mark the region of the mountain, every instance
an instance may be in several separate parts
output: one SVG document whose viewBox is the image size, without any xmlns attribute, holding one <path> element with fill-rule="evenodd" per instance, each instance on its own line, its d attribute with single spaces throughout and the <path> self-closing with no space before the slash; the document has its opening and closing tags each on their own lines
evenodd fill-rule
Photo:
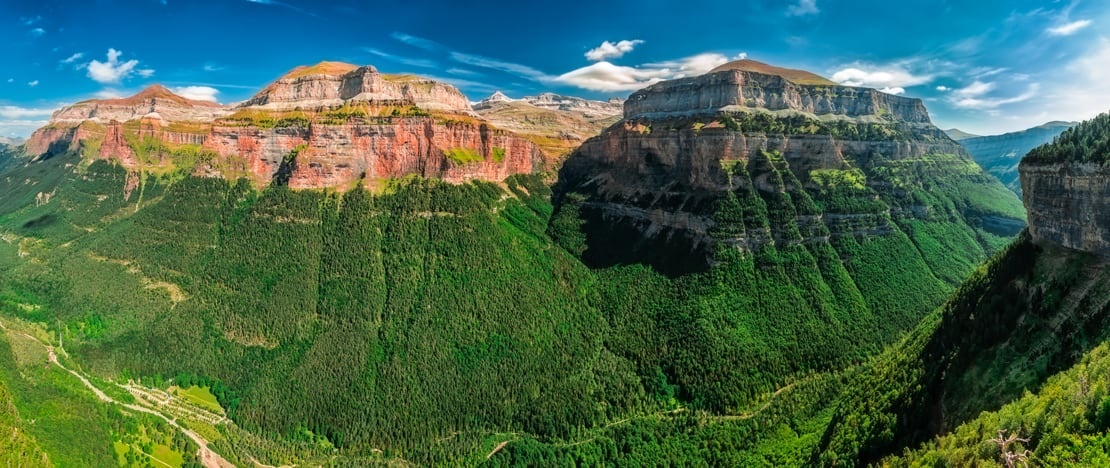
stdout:
<svg viewBox="0 0 1110 468">
<path fill-rule="evenodd" d="M 715 263 L 720 243 L 742 252 L 755 252 L 768 245 L 780 248 L 853 237 L 902 239 L 927 246 L 938 240 L 963 244 L 961 264 L 970 267 L 999 244 L 1000 237 L 1018 233 L 1024 216 L 1017 198 L 1005 193 L 967 156 L 967 152 L 932 125 L 921 101 L 882 93 L 871 89 L 794 82 L 785 76 L 746 71 L 755 67 L 750 60 L 702 76 L 659 83 L 632 94 L 626 102 L 623 120 L 584 144 L 567 161 L 560 175 L 556 205 L 578 196 L 587 237 L 597 241 L 583 255 L 588 264 L 607 265 L 646 260 L 660 268 L 684 271 L 705 270 Z M 948 229 L 958 229 L 960 240 L 933 238 Z M 939 275 L 952 283 L 960 280 L 965 271 Z M 801 71 L 792 71 L 786 76 L 803 76 L 807 82 L 820 82 Z"/>
<path fill-rule="evenodd" d="M 9 146 L 17 146 L 23 144 L 24 139 L 18 137 L 14 138 L 0 137 L 0 145 Z"/>
<path fill-rule="evenodd" d="M 972 133 L 965 132 L 956 128 L 950 128 L 952 129 L 944 130 L 945 134 L 951 138 L 956 141 L 961 141 L 966 139 L 979 137 L 981 135 L 970 134 Z"/>
<path fill-rule="evenodd" d="M 1018 176 L 1018 165 L 1023 156 L 1034 148 L 1051 141 L 1058 135 L 1076 124 L 1073 122 L 1051 122 L 1022 131 L 990 136 L 970 137 L 959 141 L 980 165 L 989 172 L 999 178 L 1001 182 L 1020 196 L 1021 188 Z"/>
<path fill-rule="evenodd" d="M 1066 130 L 1054 143 L 1032 150 L 1019 165 L 1029 217 L 1029 231 L 972 276 L 946 305 L 923 322 L 907 340 L 890 350 L 856 378 L 822 438 L 820 460 L 827 465 L 841 461 L 876 462 L 883 457 L 900 455 L 906 459 L 896 464 L 927 460 L 927 464 L 972 465 L 1003 458 L 1005 452 L 1052 464 L 1091 466 L 1105 465 L 1105 429 L 1109 426 L 1106 373 L 1110 366 L 1105 343 L 1109 338 L 1110 302 L 1104 292 L 1110 284 L 1110 264 L 1107 260 L 1106 164 L 1110 150 L 1110 113 Z M 1009 437 L 1017 437 L 1006 447 L 1000 447 Z M 1089 218 L 1075 220 L 1078 212 Z"/>
<path fill-rule="evenodd" d="M 906 336 L 991 254 L 1009 244 L 1025 216 L 1016 198 L 931 124 L 922 102 L 867 89 L 830 85 L 807 73 L 747 63 L 713 73 L 658 84 L 631 95 L 618 121 L 571 152 L 552 187 L 543 174 L 485 172 L 500 152 L 479 152 L 485 142 L 520 142 L 501 162 L 540 154 L 530 141 L 463 111 L 429 111 L 414 102 L 453 92 L 408 78 L 390 83 L 370 68 L 330 64 L 296 69 L 220 118 L 182 122 L 147 114 L 128 121 L 76 123 L 45 152 L 0 168 L 0 430 L 0 461 L 65 466 L 109 466 L 169 453 L 187 465 L 219 457 L 238 465 L 628 465 L 721 466 L 811 465 L 830 456 L 819 447 L 885 442 L 841 430 L 886 422 L 881 389 L 919 391 L 911 377 L 887 378 Z M 550 98 L 525 111 L 588 119 L 575 100 Z M 383 167 L 395 157 L 428 170 Z M 342 170 L 360 171 L 366 163 L 367 179 L 344 179 Z M 966 335 L 993 330 L 985 316 Z M 843 450 L 846 463 L 874 456 Z M 856 411 L 881 415 L 854 425 Z M 858 394 L 877 405 L 852 406 Z"/>
<path fill-rule="evenodd" d="M 596 101 L 547 93 L 514 100 L 498 91 L 492 95 L 474 104 L 474 111 L 497 127 L 520 133 L 539 145 L 548 160 L 558 161 L 584 141 L 619 119 L 622 109 L 622 101 L 615 99 L 607 101 Z"/>
<path fill-rule="evenodd" d="M 498 181 L 513 174 L 530 173 L 540 168 L 543 162 L 536 144 L 474 118 L 464 95 L 449 85 L 411 75 L 385 75 L 370 66 L 361 67 L 335 62 L 323 62 L 313 66 L 295 68 L 235 107 L 185 99 L 156 84 L 129 98 L 85 101 L 56 111 L 49 125 L 34 132 L 24 148 L 31 156 L 42 158 L 67 151 L 79 151 L 92 158 L 119 160 L 128 169 L 140 171 L 182 172 L 231 178 L 246 177 L 259 186 L 277 182 L 297 188 L 347 187 L 410 174 L 459 181 L 477 179 Z"/>
</svg>

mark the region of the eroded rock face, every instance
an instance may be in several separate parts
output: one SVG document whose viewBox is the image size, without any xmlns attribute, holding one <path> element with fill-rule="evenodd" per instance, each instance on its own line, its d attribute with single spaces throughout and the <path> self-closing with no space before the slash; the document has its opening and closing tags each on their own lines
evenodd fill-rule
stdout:
<svg viewBox="0 0 1110 468">
<path fill-rule="evenodd" d="M 1023 196 L 1029 219 L 1029 231 L 1034 240 L 1049 242 L 1072 249 L 1081 250 L 1110 257 L 1110 172 L 1110 166 L 1100 163 L 1063 162 L 1059 163 L 1031 163 L 1024 160 L 1020 166 L 1020 176 Z"/>
<path fill-rule="evenodd" d="M 297 68 L 236 109 L 234 116 L 221 106 L 184 99 L 157 85 L 129 99 L 90 101 L 58 111 L 50 125 L 36 131 L 24 148 L 33 156 L 86 149 L 90 157 L 118 160 L 125 168 L 181 168 L 175 158 L 185 154 L 188 164 L 199 158 L 195 171 L 199 175 L 248 178 L 262 186 L 277 181 L 295 188 L 350 187 L 361 180 L 399 177 L 412 174 L 458 182 L 473 180 L 499 181 L 513 174 L 534 172 L 544 166 L 542 154 L 535 144 L 508 131 L 496 129 L 470 116 L 469 102 L 452 86 L 417 77 L 381 75 L 373 68 L 326 62 L 314 66 Z M 349 103 L 357 112 L 343 114 Z"/>
<path fill-rule="evenodd" d="M 799 85 L 783 77 L 739 70 L 724 70 L 716 73 L 658 83 L 632 94 L 624 104 L 624 118 L 643 117 L 660 117 L 669 114 L 694 114 L 722 110 L 761 109 L 774 111 L 791 110 L 819 116 L 841 116 L 851 118 L 863 118 L 870 121 L 894 120 L 903 122 L 931 124 L 926 109 L 920 100 L 891 95 L 873 89 L 826 85 Z"/>
<path fill-rule="evenodd" d="M 964 149 L 931 124 L 921 101 L 888 95 L 874 90 L 821 84 L 800 85 L 783 77 L 727 68 L 700 77 L 663 82 L 633 94 L 625 104 L 625 118 L 586 142 L 566 160 L 554 191 L 557 219 L 565 210 L 581 220 L 587 242 L 582 259 L 597 266 L 626 263 L 648 263 L 675 273 L 704 270 L 715 263 L 715 252 L 724 247 L 754 253 L 771 244 L 781 249 L 792 245 L 829 242 L 839 238 L 886 236 L 898 231 L 899 219 L 971 224 L 1000 231 L 998 235 L 1017 234 L 1023 220 L 998 215 L 966 201 L 954 187 L 998 183 L 974 164 Z M 948 192 L 933 199 L 931 190 Z"/>
<path fill-rule="evenodd" d="M 255 108 L 291 110 L 299 107 L 309 109 L 322 106 L 335 106 L 350 102 L 386 102 L 409 103 L 426 110 L 447 111 L 466 113 L 470 111 L 469 100 L 452 85 L 410 75 L 386 75 L 379 73 L 373 66 L 355 67 L 351 65 L 326 62 L 310 67 L 296 69 L 265 88 L 252 98 L 240 104 L 239 108 Z"/>
<path fill-rule="evenodd" d="M 288 183 L 294 188 L 344 187 L 361 179 L 393 178 L 411 174 L 437 178 L 456 183 L 471 180 L 499 181 L 513 174 L 533 172 L 542 166 L 542 156 L 535 145 L 507 132 L 494 130 L 485 125 L 461 123 L 438 124 L 431 118 L 403 118 L 387 124 L 353 123 L 342 125 L 313 124 L 307 127 L 272 128 L 216 126 L 204 146 L 221 156 L 221 160 L 234 159 L 240 161 L 258 183 L 266 183 L 273 179 L 289 157 L 293 162 Z M 447 152 L 464 149 L 479 157 L 482 161 L 458 162 L 448 157 Z M 210 175 L 230 175 L 220 173 L 218 166 L 206 166 L 200 172 Z"/>
</svg>

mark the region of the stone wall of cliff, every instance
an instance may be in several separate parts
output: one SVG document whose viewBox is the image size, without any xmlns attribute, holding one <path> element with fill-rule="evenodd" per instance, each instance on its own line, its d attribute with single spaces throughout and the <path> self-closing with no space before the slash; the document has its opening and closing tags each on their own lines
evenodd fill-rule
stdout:
<svg viewBox="0 0 1110 468">
<path fill-rule="evenodd" d="M 771 110 L 792 110 L 820 116 L 837 115 L 854 118 L 863 117 L 885 118 L 904 122 L 929 124 L 930 120 L 921 100 L 892 95 L 868 88 L 822 85 L 800 85 L 780 76 L 737 70 L 728 70 L 695 77 L 662 82 L 633 93 L 624 103 L 624 114 L 626 118 L 672 114 L 708 113 L 733 107 Z"/>
<path fill-rule="evenodd" d="M 1110 165 L 1099 162 L 1033 162 L 1026 160 L 1019 166 L 1023 198 L 1028 213 L 1029 231 L 1034 240 L 1052 243 L 1069 248 L 1110 256 Z"/>
<path fill-rule="evenodd" d="M 261 184 L 269 183 L 290 154 L 295 160 L 288 185 L 295 188 L 342 187 L 364 178 L 371 179 L 398 177 L 410 174 L 438 178 L 455 183 L 473 179 L 499 181 L 513 174 L 534 172 L 542 166 L 542 156 L 535 144 L 507 132 L 495 130 L 485 125 L 457 122 L 442 124 L 429 117 L 392 119 L 389 123 L 351 123 L 340 125 L 313 124 L 303 127 L 269 128 L 230 126 L 216 126 L 203 146 L 225 159 L 235 158 L 246 163 L 251 177 Z M 481 157 L 481 161 L 458 162 L 446 156 L 453 150 L 464 150 Z M 202 174 L 222 175 L 214 165 L 198 169 Z"/>
</svg>

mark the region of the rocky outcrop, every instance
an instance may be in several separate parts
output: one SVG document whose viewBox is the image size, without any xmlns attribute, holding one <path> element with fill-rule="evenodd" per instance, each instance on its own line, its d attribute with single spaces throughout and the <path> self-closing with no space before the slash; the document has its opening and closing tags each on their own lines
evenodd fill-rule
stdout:
<svg viewBox="0 0 1110 468">
<path fill-rule="evenodd" d="M 161 85 L 153 85 L 128 98 L 90 100 L 77 103 L 54 112 L 51 119 L 52 124 L 78 123 L 88 121 L 107 123 L 113 120 L 122 122 L 149 116 L 156 117 L 168 122 L 181 121 L 209 121 L 229 114 L 230 110 L 226 107 L 214 102 L 192 100 L 176 95 Z"/>
<path fill-rule="evenodd" d="M 312 124 L 304 127 L 271 128 L 216 126 L 203 147 L 220 156 L 215 164 L 202 167 L 200 172 L 213 176 L 229 176 L 221 172 L 220 164 L 232 159 L 239 161 L 256 182 L 264 184 L 272 180 L 285 163 L 290 165 L 289 187 L 296 188 L 344 187 L 363 179 L 393 178 L 411 174 L 437 178 L 456 183 L 471 180 L 501 180 L 513 174 L 533 172 L 542 166 L 542 156 L 535 145 L 508 132 L 496 130 L 484 124 L 456 122 L 440 124 L 431 118 L 400 118 L 385 122 L 352 122 L 341 125 Z M 451 159 L 451 153 L 470 154 L 474 160 Z"/>
<path fill-rule="evenodd" d="M 374 66 L 357 67 L 353 65 L 333 62 L 323 62 L 310 67 L 298 67 L 265 88 L 253 97 L 239 105 L 240 108 L 258 108 L 274 110 L 310 109 L 359 102 L 389 102 L 408 103 L 425 110 L 466 113 L 470 111 L 469 100 L 452 85 L 412 75 L 388 75 L 379 73 Z"/>
<path fill-rule="evenodd" d="M 588 242 L 582 258 L 594 266 L 643 262 L 673 273 L 702 270 L 715 264 L 716 252 L 724 248 L 756 253 L 769 244 L 781 249 L 794 245 L 831 242 L 840 238 L 885 236 L 899 231 L 898 223 L 908 220 L 960 223 L 1002 235 L 1014 235 L 1023 226 L 1016 197 L 996 201 L 1010 209 L 999 209 L 966 197 L 958 187 L 987 185 L 1009 194 L 974 163 L 960 146 L 931 124 L 920 101 L 892 96 L 870 89 L 798 84 L 783 76 L 727 67 L 700 77 L 663 82 L 636 93 L 625 104 L 625 118 L 584 143 L 564 162 L 554 193 L 556 216 L 578 216 Z M 808 73 L 788 70 L 792 75 L 816 82 Z"/>
<path fill-rule="evenodd" d="M 195 164 L 195 173 L 208 176 L 247 177 L 260 186 L 276 182 L 296 188 L 350 187 L 362 180 L 398 177 L 412 174 L 458 182 L 473 180 L 499 181 L 513 174 L 534 172 L 544 166 L 544 158 L 536 143 L 473 118 L 466 98 L 452 86 L 409 75 L 382 75 L 373 68 L 328 62 L 295 69 L 234 110 L 233 114 L 216 104 L 192 102 L 156 85 L 131 98 L 88 102 L 61 110 L 51 124 L 35 132 L 25 147 L 34 156 L 84 150 L 86 156 L 114 160 L 129 168 L 181 170 L 180 164 Z"/>
<path fill-rule="evenodd" d="M 1110 165 L 1099 162 L 1080 163 L 1076 162 L 1034 163 L 1023 160 L 1020 169 L 1023 198 L 1028 213 L 1029 231 L 1035 241 L 1049 242 L 1065 247 L 1110 257 L 1110 181 Z"/>
<path fill-rule="evenodd" d="M 774 111 L 794 111 L 821 117 L 844 117 L 873 122 L 893 121 L 932 125 L 921 100 L 887 94 L 874 89 L 829 85 L 806 85 L 796 83 L 782 76 L 735 69 L 725 69 L 720 71 L 700 76 L 663 82 L 645 88 L 632 94 L 624 104 L 624 118 L 661 117 L 671 114 L 690 115 L 734 110 L 759 109 Z"/>
</svg>

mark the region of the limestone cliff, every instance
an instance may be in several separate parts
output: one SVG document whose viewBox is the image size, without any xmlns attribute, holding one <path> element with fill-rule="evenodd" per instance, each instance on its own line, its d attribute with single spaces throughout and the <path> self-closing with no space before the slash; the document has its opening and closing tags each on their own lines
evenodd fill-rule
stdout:
<svg viewBox="0 0 1110 468">
<path fill-rule="evenodd" d="M 60 110 L 49 125 L 35 132 L 24 148 L 33 157 L 80 150 L 87 157 L 116 160 L 131 170 L 193 170 L 195 174 L 233 178 L 246 177 L 261 186 L 277 181 L 295 188 L 348 187 L 360 182 L 413 174 L 458 182 L 474 179 L 500 181 L 512 174 L 533 172 L 543 166 L 542 154 L 535 143 L 473 117 L 466 98 L 453 86 L 409 75 L 381 75 L 373 68 L 326 62 L 314 66 L 297 68 L 263 89 L 255 97 L 232 109 L 182 98 L 157 85 L 129 98 L 86 102 Z"/>
<path fill-rule="evenodd" d="M 257 108 L 288 110 L 300 107 L 309 109 L 324 106 L 335 106 L 353 102 L 407 102 L 426 110 L 468 113 L 470 108 L 467 98 L 453 86 L 413 75 L 393 75 L 381 74 L 372 66 L 357 67 L 353 65 L 334 62 L 322 62 L 310 67 L 298 67 L 265 88 L 253 97 L 239 105 L 240 108 L 259 107 Z"/>
<path fill-rule="evenodd" d="M 1110 257 L 1110 114 L 1103 114 L 1062 133 L 1053 143 L 1031 150 L 1021 162 L 1019 168 L 1024 203 L 1029 214 L 1029 232 L 1035 241 L 1052 243 L 1065 247 Z"/>
<path fill-rule="evenodd" d="M 624 119 L 582 145 L 565 161 L 555 193 L 557 208 L 577 211 L 589 242 L 583 257 L 593 264 L 646 262 L 681 272 L 711 267 L 718 249 L 727 247 L 755 253 L 768 244 L 781 248 L 791 245 L 833 241 L 843 237 L 871 237 L 904 232 L 916 221 L 960 224 L 986 242 L 990 235 L 1012 235 L 1022 228 L 1022 214 L 1016 197 L 979 168 L 959 145 L 931 124 L 920 100 L 898 97 L 868 89 L 819 84 L 799 84 L 785 77 L 730 67 L 706 75 L 660 83 L 633 94 L 625 104 Z M 999 200 L 983 198 L 973 191 L 981 189 Z"/>
</svg>

